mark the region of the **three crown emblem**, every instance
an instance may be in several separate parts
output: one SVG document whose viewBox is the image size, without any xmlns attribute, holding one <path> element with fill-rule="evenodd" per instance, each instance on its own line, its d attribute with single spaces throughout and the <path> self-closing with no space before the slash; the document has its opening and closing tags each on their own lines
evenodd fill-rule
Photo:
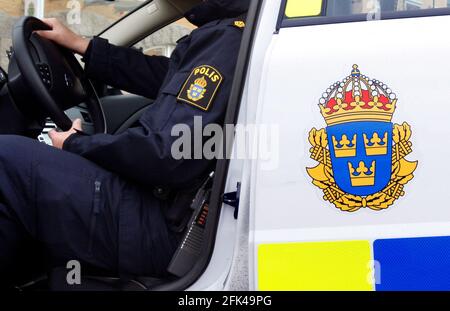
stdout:
<svg viewBox="0 0 450 311">
<path fill-rule="evenodd" d="M 410 127 L 406 122 L 401 125 L 393 124 L 392 120 L 396 107 L 398 99 L 396 95 L 387 85 L 380 81 L 363 75 L 357 65 L 353 65 L 350 75 L 341 80 L 334 83 L 325 91 L 319 101 L 320 111 L 328 127 L 318 130 L 313 128 L 309 134 L 311 158 L 319 162 L 318 166 L 307 169 L 308 174 L 313 178 L 313 184 L 323 190 L 325 200 L 330 202 L 343 211 L 353 212 L 366 207 L 375 210 L 382 210 L 388 208 L 399 198 L 405 194 L 404 187 L 413 177 L 413 173 L 417 167 L 417 162 L 409 162 L 404 158 L 412 151 L 410 139 L 412 133 Z"/>
<path fill-rule="evenodd" d="M 364 149 L 367 156 L 386 155 L 388 152 L 388 134 L 386 131 L 381 139 L 379 135 L 376 131 L 371 138 L 368 138 L 367 134 L 363 134 L 364 142 Z M 336 158 L 350 158 L 356 156 L 357 142 L 357 134 L 353 135 L 351 140 L 344 134 L 340 140 L 337 140 L 335 136 L 332 136 L 333 146 Z M 361 178 L 360 174 L 355 174 L 355 171 L 352 167 L 352 165 L 349 161 L 349 174 L 353 185 L 365 186 L 374 184 L 375 174 L 375 165 L 373 162 L 371 168 L 367 169 L 364 162 L 362 160 L 359 164 L 359 170 L 355 170 L 359 173 L 364 173 L 364 178 L 365 182 L 361 182 Z M 363 172 L 362 168 L 366 168 Z"/>
<path fill-rule="evenodd" d="M 397 100 L 396 96 L 387 85 L 377 80 L 371 80 L 361 73 L 357 65 L 354 65 L 350 76 L 339 82 L 337 82 L 330 86 L 319 101 L 322 115 L 329 126 L 356 121 L 367 121 L 390 122 L 395 111 Z M 359 170 L 353 169 L 349 161 L 349 174 L 352 184 L 362 186 L 373 185 L 375 180 L 375 163 L 371 164 L 369 169 L 362 160 L 359 164 Z M 363 134 L 365 151 L 368 156 L 375 155 L 387 155 L 387 148 L 388 132 L 381 133 L 382 137 L 376 131 L 371 138 L 367 134 Z M 332 138 L 334 151 L 337 158 L 348 157 L 356 157 L 357 135 L 354 135 L 350 141 L 345 133 L 339 141 L 333 135 Z M 364 166 L 364 173 L 361 171 Z"/>
<path fill-rule="evenodd" d="M 201 77 L 196 79 L 194 82 L 187 91 L 187 95 L 189 99 L 195 102 L 199 101 L 199 100 L 203 99 L 206 92 L 206 88 L 208 84 L 204 76 Z"/>
</svg>

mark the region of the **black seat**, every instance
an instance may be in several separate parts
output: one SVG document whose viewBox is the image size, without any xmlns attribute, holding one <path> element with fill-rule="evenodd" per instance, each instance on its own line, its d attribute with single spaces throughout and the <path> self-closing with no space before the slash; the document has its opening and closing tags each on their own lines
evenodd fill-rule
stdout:
<svg viewBox="0 0 450 311">
<path fill-rule="evenodd" d="M 102 271 L 95 273 L 92 272 L 81 275 L 81 284 L 70 285 L 66 280 L 68 271 L 65 267 L 59 267 L 51 270 L 50 274 L 43 274 L 24 284 L 14 287 L 19 291 L 40 291 L 44 290 L 57 291 L 145 291 L 150 290 L 154 287 L 175 279 L 174 277 L 168 277 L 164 279 L 148 277 L 119 278 L 111 273 L 110 276 Z"/>
<path fill-rule="evenodd" d="M 122 278 L 111 276 L 112 277 L 104 276 L 99 276 L 100 274 L 93 275 L 88 273 L 81 276 L 81 285 L 69 285 L 66 279 L 68 270 L 64 268 L 55 268 L 50 273 L 48 281 L 49 290 L 56 291 L 143 291 L 150 290 L 154 287 L 169 281 L 169 278 L 165 279 L 161 279 L 149 277 Z"/>
</svg>

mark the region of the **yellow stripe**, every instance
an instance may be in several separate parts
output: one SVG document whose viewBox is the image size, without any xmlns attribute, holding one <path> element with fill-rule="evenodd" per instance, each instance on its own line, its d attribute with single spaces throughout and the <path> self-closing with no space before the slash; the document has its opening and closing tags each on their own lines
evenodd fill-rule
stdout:
<svg viewBox="0 0 450 311">
<path fill-rule="evenodd" d="M 322 8 L 322 0 L 288 0 L 285 13 L 287 17 L 291 18 L 298 17 L 302 17 L 315 16 L 320 15 Z"/>
<path fill-rule="evenodd" d="M 272 244 L 258 245 L 258 290 L 348 290 L 369 291 L 374 289 L 372 277 L 373 273 L 371 266 L 372 255 L 369 241 L 346 241 L 342 242 L 322 242 L 300 243 Z"/>
</svg>

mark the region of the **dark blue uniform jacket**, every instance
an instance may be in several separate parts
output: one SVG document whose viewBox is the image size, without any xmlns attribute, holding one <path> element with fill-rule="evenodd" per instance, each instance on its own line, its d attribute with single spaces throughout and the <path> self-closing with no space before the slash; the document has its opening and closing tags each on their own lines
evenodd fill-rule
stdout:
<svg viewBox="0 0 450 311">
<path fill-rule="evenodd" d="M 201 116 L 203 126 L 212 123 L 221 124 L 226 110 L 243 30 L 242 24 L 235 25 L 238 19 L 213 20 L 195 31 L 191 35 L 181 39 L 170 60 L 164 57 L 144 55 L 138 51 L 111 45 L 104 39 L 96 38 L 92 41 L 86 61 L 86 71 L 89 77 L 100 80 L 117 88 L 157 100 L 140 119 L 139 126 L 130 129 L 119 135 L 99 135 L 87 136 L 80 134 L 74 134 L 64 143 L 64 149 L 82 156 L 113 172 L 144 185 L 152 186 L 183 187 L 207 172 L 211 165 L 210 161 L 193 159 L 175 160 L 171 154 L 172 144 L 178 137 L 172 135 L 172 128 L 178 124 L 186 124 L 193 131 L 195 116 Z M 215 73 L 221 77 L 215 79 L 206 77 L 206 93 L 200 104 L 188 98 L 189 88 L 195 84 L 196 79 L 190 78 L 198 68 L 207 75 Z M 200 73 L 194 77 L 203 78 Z"/>
</svg>

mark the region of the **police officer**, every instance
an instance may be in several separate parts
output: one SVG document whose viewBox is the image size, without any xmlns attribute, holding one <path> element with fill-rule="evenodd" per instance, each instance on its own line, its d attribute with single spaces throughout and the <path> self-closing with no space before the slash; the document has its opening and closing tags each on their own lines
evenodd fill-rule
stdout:
<svg viewBox="0 0 450 311">
<path fill-rule="evenodd" d="M 190 22 L 200 27 L 180 41 L 170 60 L 164 57 L 148 56 L 129 48 L 117 47 L 98 37 L 88 41 L 76 35 L 54 19 L 45 20 L 53 29 L 39 34 L 84 56 L 86 73 L 91 78 L 130 92 L 156 99 L 141 118 L 139 124 L 118 135 L 99 134 L 90 136 L 83 134 L 78 119 L 69 132 L 50 132 L 54 148 L 20 136 L 0 136 L 0 282 L 6 282 L 7 272 L 12 272 L 25 241 L 31 240 L 39 243 L 46 252 L 50 267 L 63 266 L 70 260 L 78 260 L 82 263 L 119 274 L 164 277 L 167 266 L 178 244 L 178 236 L 172 229 L 173 225 L 165 216 L 165 209 L 169 208 L 170 202 L 155 195 L 153 189 L 170 189 L 171 193 L 183 192 L 210 172 L 213 163 L 205 159 L 191 159 L 175 160 L 171 153 L 172 145 L 177 138 L 171 135 L 173 125 L 182 124 L 194 128 L 194 117 L 202 116 L 204 125 L 223 122 L 244 26 L 241 16 L 247 11 L 250 0 L 206 0 L 189 11 L 185 16 Z"/>
</svg>

